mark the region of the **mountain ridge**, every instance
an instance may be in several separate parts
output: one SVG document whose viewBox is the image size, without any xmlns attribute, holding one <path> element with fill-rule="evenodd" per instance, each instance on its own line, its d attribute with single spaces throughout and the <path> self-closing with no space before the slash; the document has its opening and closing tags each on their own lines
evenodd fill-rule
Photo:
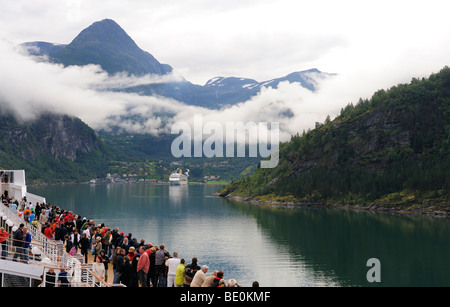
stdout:
<svg viewBox="0 0 450 307">
<path fill-rule="evenodd" d="M 104 19 L 94 23 L 80 32 L 68 45 L 55 44 L 47 42 L 28 42 L 20 45 L 26 49 L 30 55 L 46 55 L 51 62 L 63 64 L 63 66 L 97 64 L 110 74 L 125 72 L 129 74 L 138 76 L 148 74 L 165 75 L 174 72 L 173 68 L 167 64 L 161 64 L 154 56 L 138 47 L 132 38 L 114 21 L 110 19 Z M 138 93 L 145 96 L 157 95 L 174 99 L 189 105 L 201 106 L 211 109 L 219 109 L 224 106 L 233 105 L 250 99 L 258 94 L 262 87 L 277 87 L 280 82 L 296 82 L 311 91 L 315 90 L 315 79 L 321 79 L 334 75 L 321 72 L 315 68 L 291 73 L 283 77 L 260 82 L 248 78 L 225 77 L 222 84 L 208 83 L 201 85 L 194 84 L 182 78 L 182 80 L 159 84 L 144 85 L 123 89 L 124 91 Z M 252 82 L 252 86 L 238 86 L 235 81 L 245 79 Z M 310 77 L 314 73 L 314 78 Z"/>
</svg>

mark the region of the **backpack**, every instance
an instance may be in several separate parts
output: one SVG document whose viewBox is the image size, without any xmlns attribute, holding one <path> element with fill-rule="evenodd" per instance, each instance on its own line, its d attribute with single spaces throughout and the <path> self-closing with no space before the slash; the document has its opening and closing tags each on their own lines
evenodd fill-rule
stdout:
<svg viewBox="0 0 450 307">
<path fill-rule="evenodd" d="M 197 269 L 195 268 L 189 267 L 191 266 L 186 266 L 185 270 L 186 268 L 185 276 L 189 277 L 192 280 L 194 276 L 197 271 Z"/>
</svg>

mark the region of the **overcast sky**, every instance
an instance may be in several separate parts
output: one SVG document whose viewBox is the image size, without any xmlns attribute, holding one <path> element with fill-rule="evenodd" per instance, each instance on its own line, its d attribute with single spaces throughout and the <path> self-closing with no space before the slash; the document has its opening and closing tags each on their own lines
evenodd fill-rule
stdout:
<svg viewBox="0 0 450 307">
<path fill-rule="evenodd" d="M 58 43 L 68 43 L 82 30 L 96 21 L 108 18 L 115 20 L 135 41 L 141 48 L 151 53 L 161 62 L 171 65 L 191 82 L 202 84 L 214 76 L 233 76 L 254 78 L 261 81 L 286 75 L 291 72 L 315 67 L 323 71 L 343 74 L 349 71 L 391 67 L 387 73 L 399 72 L 408 78 L 421 74 L 429 74 L 449 63 L 450 52 L 450 24 L 448 20 L 450 1 L 380 0 L 375 1 L 321 0 L 310 1 L 294 0 L 180 0 L 163 1 L 142 0 L 28 0 L 2 1 L 0 13 L 1 37 L 15 43 L 40 40 Z"/>
<path fill-rule="evenodd" d="M 7 81 L 9 88 L 5 94 L 5 85 L 0 84 L 0 94 L 4 97 L 15 97 L 11 87 L 26 75 L 36 74 L 35 79 L 28 82 L 29 87 L 33 87 L 42 72 L 37 68 L 30 68 L 31 63 L 14 55 L 8 55 L 10 48 L 6 46 L 31 41 L 44 41 L 67 44 L 83 29 L 95 22 L 107 18 L 115 20 L 134 40 L 141 48 L 150 53 L 161 62 L 168 64 L 189 81 L 202 85 L 215 76 L 231 76 L 252 78 L 261 81 L 284 76 L 292 72 L 313 68 L 340 75 L 334 81 L 322 85 L 314 97 L 300 89 L 289 89 L 285 87 L 282 93 L 265 92 L 255 100 L 267 98 L 280 100 L 283 95 L 294 94 L 284 100 L 284 106 L 295 104 L 293 97 L 304 102 L 296 105 L 311 105 L 317 109 L 297 109 L 303 116 L 314 113 L 302 127 L 297 125 L 294 129 L 300 129 L 329 114 L 335 115 L 341 107 L 350 102 L 355 102 L 359 97 L 370 98 L 374 91 L 410 81 L 414 77 L 427 77 L 450 63 L 450 24 L 448 20 L 450 1 L 444 0 L 412 1 L 400 0 L 355 1 L 351 0 L 317 0 L 313 1 L 293 0 L 177 0 L 165 1 L 143 0 L 18 0 L 12 1 L 0 0 L 0 39 L 4 59 L 1 63 L 0 72 L 3 84 Z M 70 71 L 62 81 L 54 74 L 47 80 L 52 80 L 54 88 L 62 83 L 68 88 L 73 88 L 74 81 L 67 81 L 74 75 L 85 77 L 85 73 Z M 92 124 L 93 114 L 83 114 L 73 105 L 73 113 Z M 15 72 L 17 80 L 6 76 L 8 70 L 20 70 L 23 66 L 23 71 Z M 84 95 L 93 95 L 92 88 L 83 83 L 82 90 L 90 89 Z M 41 68 L 45 73 L 52 74 L 53 68 Z M 19 61 L 22 65 L 13 65 L 10 61 Z M 220 114 L 232 113 L 232 109 Z M 31 100 L 23 96 L 23 101 Z"/>
</svg>

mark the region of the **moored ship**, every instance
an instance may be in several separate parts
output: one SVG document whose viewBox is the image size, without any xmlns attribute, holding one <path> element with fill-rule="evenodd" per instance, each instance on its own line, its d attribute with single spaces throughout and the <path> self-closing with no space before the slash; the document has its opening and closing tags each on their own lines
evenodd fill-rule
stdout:
<svg viewBox="0 0 450 307">
<path fill-rule="evenodd" d="M 172 185 L 182 185 L 187 184 L 188 180 L 188 172 L 185 174 L 183 174 L 181 169 L 178 170 L 180 171 L 172 173 L 169 178 L 169 183 Z"/>
</svg>

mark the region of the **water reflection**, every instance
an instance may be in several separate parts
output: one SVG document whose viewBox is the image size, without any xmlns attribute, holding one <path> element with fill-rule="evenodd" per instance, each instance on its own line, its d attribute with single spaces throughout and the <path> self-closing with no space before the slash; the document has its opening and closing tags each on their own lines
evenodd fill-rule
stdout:
<svg viewBox="0 0 450 307">
<path fill-rule="evenodd" d="M 253 216 L 260 227 L 268 232 L 273 239 L 287 248 L 290 255 L 301 255 L 304 262 L 316 272 L 322 272 L 341 285 L 352 286 L 450 286 L 450 280 L 447 273 L 450 272 L 450 266 L 448 260 L 450 256 L 450 219 L 441 218 L 355 211 L 304 208 L 298 209 L 263 207 L 229 200 L 228 205 L 245 215 Z M 382 266 L 382 284 L 369 284 L 366 279 L 367 268 L 366 261 L 370 258 L 379 258 Z"/>
<path fill-rule="evenodd" d="M 381 286 L 449 286 L 450 230 L 450 219 L 445 219 L 339 210 L 306 208 L 296 209 L 257 206 L 213 196 L 220 187 L 205 185 L 173 186 L 150 184 L 113 184 L 109 185 L 80 185 L 45 187 L 29 187 L 30 192 L 45 196 L 51 203 L 112 226 L 118 226 L 120 230 L 131 234 L 139 240 L 143 238 L 154 244 L 165 243 L 171 252 L 176 249 L 189 262 L 191 257 L 196 256 L 201 264 L 207 264 L 212 269 L 222 269 L 228 274 L 224 278 L 235 277 L 241 284 L 250 285 L 255 279 L 265 286 L 373 286 L 366 281 L 366 261 L 370 258 L 379 258 L 382 266 L 382 281 Z"/>
<path fill-rule="evenodd" d="M 188 185 L 169 185 L 169 199 L 171 204 L 177 204 L 179 207 L 181 204 L 183 199 L 186 199 L 188 196 Z"/>
</svg>

